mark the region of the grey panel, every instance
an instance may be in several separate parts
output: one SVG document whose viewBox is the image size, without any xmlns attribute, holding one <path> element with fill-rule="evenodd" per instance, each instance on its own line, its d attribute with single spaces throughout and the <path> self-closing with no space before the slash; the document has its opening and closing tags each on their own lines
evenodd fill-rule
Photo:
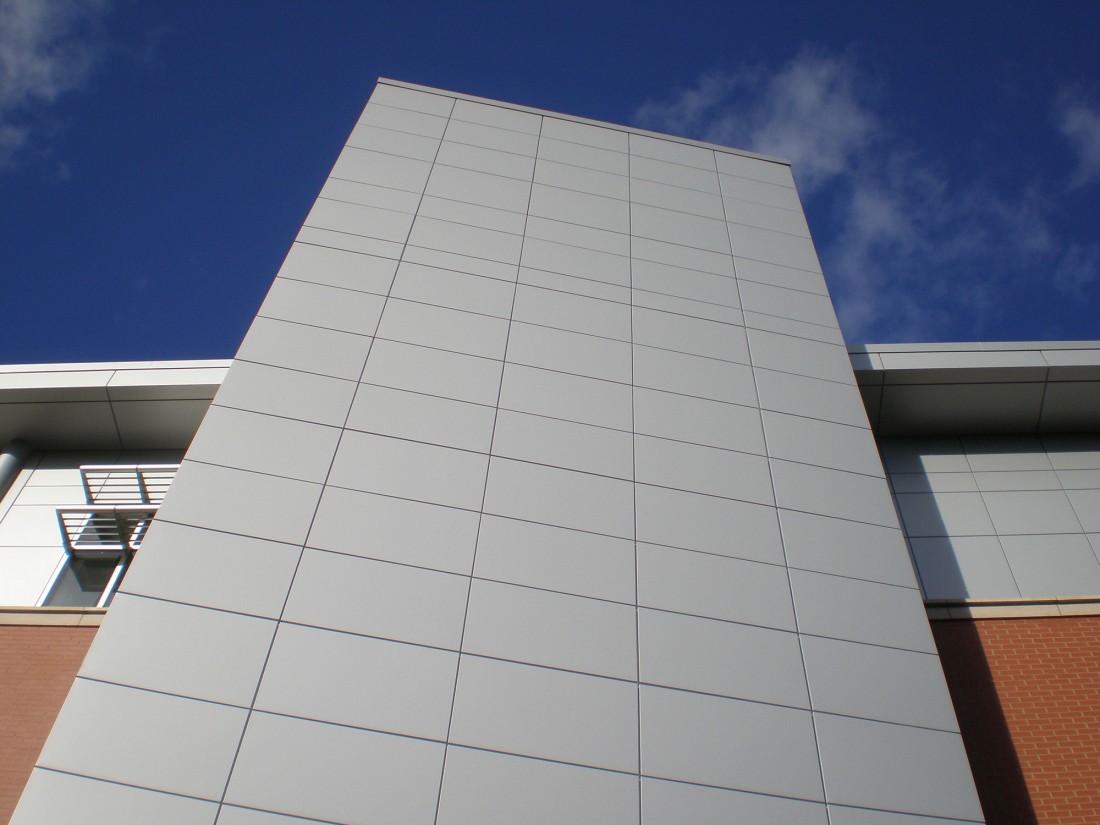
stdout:
<svg viewBox="0 0 1100 825">
<path fill-rule="evenodd" d="M 503 359 L 508 337 L 508 322 L 504 319 L 392 298 L 387 303 L 378 327 L 377 337 L 489 358 Z"/>
<path fill-rule="evenodd" d="M 762 418 L 770 456 L 875 476 L 883 476 L 882 464 L 871 432 L 865 428 L 825 422 L 805 417 L 764 411 Z"/>
<path fill-rule="evenodd" d="M 482 518 L 477 540 L 477 553 L 474 574 L 480 577 L 596 598 L 633 603 L 635 598 L 635 553 L 633 543 L 627 540 L 529 522 L 486 515 Z"/>
<path fill-rule="evenodd" d="M 632 285 L 635 290 L 645 290 L 733 307 L 740 307 L 737 280 L 726 276 L 703 272 L 650 261 L 636 260 L 632 262 Z"/>
<path fill-rule="evenodd" d="M 509 283 L 490 278 L 408 262 L 401 262 L 391 293 L 394 297 L 502 317 L 510 316 L 513 299 L 514 287 Z"/>
<path fill-rule="evenodd" d="M 451 166 L 530 181 L 533 175 L 534 160 L 531 156 L 482 147 L 458 142 L 449 139 L 442 142 L 435 160 L 439 164 Z"/>
<path fill-rule="evenodd" d="M 914 571 L 904 544 L 902 534 L 897 528 L 883 527 L 788 510 L 779 510 L 787 562 L 791 567 L 911 587 L 915 586 Z"/>
<path fill-rule="evenodd" d="M 306 481 L 320 483 L 324 481 L 340 436 L 339 428 L 216 406 L 211 407 L 204 420 L 204 424 L 188 451 L 189 460 L 215 464 Z"/>
<path fill-rule="evenodd" d="M 364 382 L 433 395 L 486 404 L 494 404 L 500 389 L 502 364 L 498 361 L 401 343 L 378 340 L 372 350 L 362 377 Z"/>
<path fill-rule="evenodd" d="M 492 441 L 495 411 L 489 406 L 371 385 L 363 384 L 359 388 L 346 425 L 349 429 L 457 448 L 488 453 Z"/>
<path fill-rule="evenodd" d="M 584 277 L 527 267 L 521 267 L 518 278 L 519 282 L 527 285 L 626 304 L 630 304 L 632 293 L 629 286 Z"/>
<path fill-rule="evenodd" d="M 458 104 L 444 135 L 444 140 L 458 142 L 511 153 L 534 156 L 539 143 L 537 129 L 534 134 L 522 133 L 458 119 L 460 115 Z M 497 108 L 495 111 L 516 115 L 521 114 Z M 459 105 L 468 102 L 460 100 Z"/>
<path fill-rule="evenodd" d="M 749 364 L 748 348 L 744 331 L 741 327 L 669 312 L 663 312 L 640 307 L 633 307 L 633 319 L 634 343 Z"/>
<path fill-rule="evenodd" d="M 643 773 L 649 776 L 805 799 L 823 799 L 813 724 L 808 711 L 652 687 L 643 686 L 641 690 L 641 753 Z"/>
<path fill-rule="evenodd" d="M 422 216 L 418 216 L 409 235 L 408 245 L 477 257 L 509 264 L 518 263 L 522 240 L 521 236 Z"/>
<path fill-rule="evenodd" d="M 449 572 L 469 574 L 471 568 L 478 528 L 479 515 L 471 511 L 332 487 L 328 487 L 323 494 L 307 541 L 311 547 Z"/>
<path fill-rule="evenodd" d="M 1087 538 L 1081 534 L 1063 535 L 1002 536 L 1000 540 L 1015 580 L 1022 596 L 1032 598 L 1054 597 L 1076 595 L 1094 595 L 1100 593 L 1100 564 Z"/>
<path fill-rule="evenodd" d="M 525 285 L 520 285 L 516 292 L 513 316 L 515 320 L 577 332 L 629 341 L 631 337 L 631 315 L 629 305 Z"/>
<path fill-rule="evenodd" d="M 657 182 L 635 179 L 630 183 L 630 197 L 633 204 L 645 204 L 721 220 L 723 216 L 722 200 L 719 195 Z"/>
<path fill-rule="evenodd" d="M 781 565 L 784 559 L 775 509 L 766 505 L 755 504 L 688 492 L 639 484 L 635 489 L 637 508 L 637 538 L 642 541 Z"/>
<path fill-rule="evenodd" d="M 330 176 L 355 181 L 360 181 L 412 192 L 422 192 L 432 165 L 424 161 L 350 147 L 345 147 L 338 158 Z M 386 125 L 381 122 L 371 125 Z"/>
<path fill-rule="evenodd" d="M 735 273 L 733 259 L 729 254 L 694 248 L 673 243 L 634 236 L 631 240 L 631 254 L 634 258 L 679 267 L 698 270 L 722 276 L 733 277 Z"/>
<path fill-rule="evenodd" d="M 198 605 L 269 617 L 277 617 L 281 611 L 301 551 L 297 545 L 279 543 L 179 525 L 158 519 L 151 528 L 144 547 L 127 572 L 121 591 L 140 595 L 170 599 Z"/>
<path fill-rule="evenodd" d="M 365 335 L 373 335 L 385 300 L 380 296 L 349 290 L 279 278 L 272 286 L 259 312 L 263 317 L 312 325 L 332 330 Z"/>
<path fill-rule="evenodd" d="M 535 184 L 531 194 L 530 215 L 572 222 L 612 231 L 626 233 L 630 231 L 630 205 L 622 200 L 539 184 Z"/>
<path fill-rule="evenodd" d="M 887 438 L 880 441 L 885 464 L 891 473 L 970 472 L 971 468 L 958 438 L 947 436 L 924 438 Z"/>
<path fill-rule="evenodd" d="M 630 232 L 636 236 L 682 244 L 692 247 L 726 254 L 730 253 L 730 243 L 726 225 L 723 221 L 659 207 L 634 203 L 630 209 Z"/>
<path fill-rule="evenodd" d="M 424 193 L 426 195 L 500 209 L 525 212 L 528 201 L 531 184 L 525 181 L 480 172 L 438 165 L 433 168 Z"/>
<path fill-rule="evenodd" d="M 526 224 L 525 235 L 528 240 L 537 239 L 610 254 L 625 256 L 630 255 L 630 240 L 627 234 L 534 216 L 529 216 Z"/>
<path fill-rule="evenodd" d="M 646 777 L 642 781 L 642 797 L 645 814 L 644 825 L 682 825 L 686 810 L 691 812 L 691 822 L 695 825 L 727 825 L 740 822 L 781 823 L 788 825 L 830 825 L 824 804 L 753 793 L 747 793 Z"/>
<path fill-rule="evenodd" d="M 1070 501 L 1076 516 L 1082 528 L 1087 532 L 1100 532 L 1100 489 L 1088 489 L 1086 490 L 1068 490 L 1066 494 Z"/>
<path fill-rule="evenodd" d="M 921 814 L 981 820 L 982 816 L 961 738 L 958 734 L 821 714 L 816 714 L 816 721 L 825 783 L 830 802 Z"/>
<path fill-rule="evenodd" d="M 173 486 L 158 513 L 158 519 L 294 544 L 304 540 L 321 491 L 321 485 L 190 461 L 185 461 L 176 475 Z"/>
<path fill-rule="evenodd" d="M 1053 491 L 999 492 L 982 493 L 982 497 L 998 534 L 1029 534 L 1074 533 L 1081 532 L 1081 525 L 1065 491 Z"/>
<path fill-rule="evenodd" d="M 756 180 L 787 187 L 794 189 L 794 182 L 790 165 L 781 161 L 772 161 L 719 151 L 715 153 L 717 168 L 721 174 Z"/>
<path fill-rule="evenodd" d="M 938 657 L 929 653 L 898 650 L 872 645 L 805 636 L 802 640 L 802 647 L 814 710 L 957 732 L 958 728 Z"/>
<path fill-rule="evenodd" d="M 787 267 L 815 272 L 820 272 L 820 265 L 811 239 L 733 223 L 727 224 L 734 253 L 740 257 L 768 262 Z"/>
<path fill-rule="evenodd" d="M 302 226 L 379 239 L 402 244 L 406 239 L 413 221 L 413 215 L 383 208 L 322 198 L 318 198 Z M 293 277 L 298 268 L 293 266 L 288 270 L 286 263 L 280 273 L 284 277 Z M 391 276 L 397 263 L 391 262 L 388 268 Z"/>
<path fill-rule="evenodd" d="M 508 361 L 529 366 L 560 371 L 588 377 L 630 383 L 631 377 L 631 355 L 629 343 L 515 322 L 511 326 L 508 344 Z"/>
<path fill-rule="evenodd" d="M 448 748 L 437 822 L 441 825 L 513 825 L 518 822 L 534 825 L 559 825 L 566 822 L 636 822 L 639 816 L 638 781 L 635 776 L 453 746 Z"/>
<path fill-rule="evenodd" d="M 805 217 L 801 211 L 770 206 L 756 202 L 741 200 L 731 197 L 723 198 L 726 221 L 809 238 L 809 231 Z"/>
<path fill-rule="evenodd" d="M 765 369 L 756 369 L 755 374 L 761 407 L 768 410 L 805 416 L 860 427 L 868 427 L 867 413 L 858 393 L 852 391 L 851 387 L 824 380 Z"/>
<path fill-rule="evenodd" d="M 776 459 L 770 461 L 775 490 L 776 502 L 780 507 L 886 526 L 897 525 L 897 517 L 884 479 Z"/>
<path fill-rule="evenodd" d="M 526 221 L 526 215 L 518 212 L 454 200 L 439 198 L 428 195 L 421 200 L 417 212 L 420 216 L 514 234 L 522 235 Z M 505 157 L 529 164 L 530 160 L 517 156 L 491 152 L 491 155 Z M 465 153 L 473 152 L 482 153 L 487 151 L 470 147 L 458 147 Z M 439 303 L 429 299 L 426 303 Z"/>
<path fill-rule="evenodd" d="M 36 823 L 80 823 L 84 825 L 147 825 L 152 822 L 177 823 L 181 825 L 213 825 L 219 809 L 216 803 L 156 792 L 38 768 L 33 771 L 24 790 L 22 799 L 11 820 L 11 825 L 32 825 Z"/>
<path fill-rule="evenodd" d="M 479 509 L 482 501 L 488 458 L 483 454 L 358 432 L 345 431 L 329 474 L 328 483 L 357 490 L 470 509 Z"/>
<path fill-rule="evenodd" d="M 629 149 L 633 158 L 648 158 L 680 164 L 710 172 L 715 170 L 715 153 L 708 147 L 692 146 L 673 139 L 668 139 L 631 133 L 629 137 Z"/>
<path fill-rule="evenodd" d="M 630 257 L 536 238 L 527 238 L 523 244 L 522 266 L 629 287 L 630 281 Z"/>
<path fill-rule="evenodd" d="M 676 163 L 633 155 L 631 159 L 630 173 L 632 177 L 662 183 L 666 183 L 686 188 L 717 194 L 719 190 L 718 175 L 715 170 L 689 167 Z"/>
<path fill-rule="evenodd" d="M 493 454 L 531 462 L 632 480 L 634 473 L 633 439 L 630 433 L 521 413 L 503 410 L 498 413 L 493 438 Z"/>
<path fill-rule="evenodd" d="M 540 134 L 542 116 L 527 112 L 523 112 L 504 106 L 466 100 L 456 100 L 452 114 L 453 119 L 490 126 L 533 135 Z"/>
<path fill-rule="evenodd" d="M 764 442 L 759 411 L 751 407 L 728 404 L 684 395 L 637 388 L 634 395 L 635 427 L 637 433 L 745 452 L 764 454 Z"/>
<path fill-rule="evenodd" d="M 919 591 L 912 589 L 792 569 L 790 576 L 800 632 L 810 634 L 931 653 L 935 650 Z"/>
<path fill-rule="evenodd" d="M 504 377 L 500 392 L 500 408 L 543 415 L 582 423 L 631 430 L 631 389 L 629 385 L 508 363 L 504 369 Z"/>
<path fill-rule="evenodd" d="M 370 337 L 339 332 L 302 324 L 256 317 L 237 354 L 238 359 L 311 372 L 341 378 L 357 379 L 361 373 L 372 341 Z"/>
<path fill-rule="evenodd" d="M 634 606 L 506 584 L 476 580 L 472 583 L 463 639 L 463 652 L 625 679 L 637 679 L 636 613 Z"/>
<path fill-rule="evenodd" d="M 469 580 L 462 576 L 307 549 L 304 555 L 287 602 L 283 618 L 288 621 L 390 639 L 451 649 L 459 648 Z"/>
<path fill-rule="evenodd" d="M 626 132 L 620 130 L 609 124 L 599 124 L 579 123 L 548 115 L 543 119 L 542 137 L 618 151 L 626 151 L 628 146 L 628 137 Z"/>
<path fill-rule="evenodd" d="M 207 799 L 218 799 L 224 787 L 246 717 L 245 709 L 177 697 L 77 678 L 38 760 L 39 767 L 75 773 L 93 773 L 96 778 Z"/>
<path fill-rule="evenodd" d="M 928 536 L 943 536 L 992 535 L 995 531 L 986 509 L 987 503 L 979 493 L 924 493 L 898 494 L 896 498 L 908 537 Z"/>
<path fill-rule="evenodd" d="M 905 814 L 891 813 L 878 810 L 872 810 L 829 805 L 830 825 L 957 825 L 961 821 L 957 819 L 946 819 Z"/>
<path fill-rule="evenodd" d="M 798 637 L 793 633 L 642 608 L 638 613 L 641 680 L 646 683 L 731 697 L 808 708 L 809 702 Z"/>
<path fill-rule="evenodd" d="M 446 127 L 447 118 L 431 114 L 409 111 L 403 108 L 393 108 L 389 106 L 371 104 L 366 107 L 361 118 L 360 123 L 433 138 L 441 138 Z"/>
<path fill-rule="evenodd" d="M 795 626 L 787 574 L 783 567 L 645 544 L 638 544 L 638 603 L 646 607 L 793 631 Z"/>
<path fill-rule="evenodd" d="M 634 346 L 634 383 L 638 386 L 750 406 L 756 406 L 756 392 L 751 369 L 747 365 L 642 346 Z"/>
<path fill-rule="evenodd" d="M 286 369 L 243 361 L 236 363 L 219 389 L 215 400 L 218 405 L 232 408 L 337 426 L 344 425 L 356 386 L 353 380 L 331 378 L 293 369 Z"/>
<path fill-rule="evenodd" d="M 461 660 L 450 738 L 450 742 L 595 767 L 632 772 L 637 771 L 637 685 L 628 682 L 464 655 Z"/>
<path fill-rule="evenodd" d="M 828 295 L 828 290 L 823 276 L 818 272 L 813 272 L 741 257 L 735 256 L 735 263 L 738 279 L 746 281 L 750 281 L 809 292 L 821 295 Z"/>
<path fill-rule="evenodd" d="M 845 348 L 774 333 L 750 329 L 748 336 L 754 366 L 850 384 L 854 383 L 852 368 Z"/>
<path fill-rule="evenodd" d="M 285 624 L 279 627 L 255 702 L 255 709 L 417 737 L 441 740 L 446 738 L 459 654 L 425 647 Z"/>
<path fill-rule="evenodd" d="M 275 630 L 275 621 L 135 596 L 120 594 L 112 600 L 111 611 L 104 624 L 107 630 L 89 652 L 80 670 L 83 677 L 241 706 L 249 705 L 255 692 Z"/>
<path fill-rule="evenodd" d="M 252 714 L 225 797 L 226 802 L 358 825 L 376 822 L 432 823 L 444 751 L 443 744 L 260 713 Z"/>
<path fill-rule="evenodd" d="M 540 158 L 537 162 L 534 180 L 539 183 L 592 194 L 623 199 L 629 198 L 630 179 L 623 175 L 605 172 Z"/>
<path fill-rule="evenodd" d="M 279 272 L 280 277 L 324 285 L 368 292 L 384 296 L 388 293 L 398 263 L 393 260 L 324 247 L 294 243 Z M 391 209 L 381 209 L 372 211 L 365 219 L 373 222 L 380 215 L 390 213 Z M 403 232 L 394 240 L 404 240 L 411 218 L 406 215 Z M 351 208 L 352 204 L 342 204 L 343 207 Z M 361 234 L 375 234 L 371 231 Z"/>
<path fill-rule="evenodd" d="M 491 461 L 483 511 L 488 513 L 628 538 L 633 538 L 633 485 L 625 481 L 495 457 Z"/>
<path fill-rule="evenodd" d="M 945 536 L 909 539 L 914 560 L 919 573 L 924 594 L 927 599 L 1000 598 L 1021 596 L 999 539 L 995 536 Z"/>
<path fill-rule="evenodd" d="M 639 482 L 763 504 L 774 504 L 767 459 L 761 456 L 639 435 L 635 437 L 636 478 Z"/>
<path fill-rule="evenodd" d="M 434 158 L 441 142 L 436 138 L 399 131 L 366 123 L 360 123 L 353 130 L 346 144 L 356 148 L 430 161 Z"/>
</svg>

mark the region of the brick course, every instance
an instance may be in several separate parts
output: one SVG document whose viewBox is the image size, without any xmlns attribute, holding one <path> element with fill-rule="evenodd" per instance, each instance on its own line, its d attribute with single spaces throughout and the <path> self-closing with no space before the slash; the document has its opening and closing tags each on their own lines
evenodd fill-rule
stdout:
<svg viewBox="0 0 1100 825">
<path fill-rule="evenodd" d="M 1096 825 L 1100 820 L 1100 616 L 932 621 L 932 627 L 989 825 Z"/>
<path fill-rule="evenodd" d="M 98 628 L 94 626 L 57 625 L 53 626 L 0 625 L 0 824 L 8 822 L 57 715 Z"/>
</svg>

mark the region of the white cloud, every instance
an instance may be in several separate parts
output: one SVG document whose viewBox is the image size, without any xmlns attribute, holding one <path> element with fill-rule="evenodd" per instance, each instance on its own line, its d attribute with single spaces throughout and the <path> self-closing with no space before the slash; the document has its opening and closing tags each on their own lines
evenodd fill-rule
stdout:
<svg viewBox="0 0 1100 825">
<path fill-rule="evenodd" d="M 110 0 L 0 0 L 0 165 L 6 165 L 32 138 L 44 108 L 54 103 L 63 94 L 84 85 L 103 52 L 102 20 L 109 8 Z"/>
<path fill-rule="evenodd" d="M 1004 289 L 1029 278 L 1042 277 L 1065 295 L 1084 295 L 1100 270 L 1100 247 L 1068 244 L 1054 229 L 1048 217 L 1046 200 L 1035 186 L 1006 194 L 981 178 L 962 179 L 948 171 L 947 164 L 927 156 L 876 111 L 880 88 L 851 57 L 806 49 L 777 70 L 754 66 L 722 74 L 711 74 L 665 101 L 645 103 L 635 115 L 641 125 L 789 159 L 814 222 L 815 238 L 847 340 L 928 340 L 947 335 L 972 339 L 994 337 Z M 1074 124 L 1087 121 L 1076 108 Z M 1084 127 L 1076 127 L 1075 135 L 1090 134 Z"/>
<path fill-rule="evenodd" d="M 694 135 L 706 141 L 749 149 L 791 160 L 799 175 L 802 192 L 812 191 L 835 177 L 851 170 L 858 154 L 872 142 L 879 120 L 858 98 L 871 91 L 850 58 L 833 57 L 816 50 L 806 50 L 775 73 L 758 66 L 746 67 L 736 72 L 703 76 L 696 88 L 681 91 L 672 101 L 646 103 L 635 112 L 636 120 L 658 130 Z M 744 104 L 751 97 L 753 105 Z"/>
<path fill-rule="evenodd" d="M 1100 181 L 1100 108 L 1091 104 L 1080 89 L 1066 89 L 1057 97 L 1056 114 L 1059 128 L 1070 144 L 1076 156 L 1076 164 L 1071 176 L 1070 184 L 1073 188 Z"/>
</svg>

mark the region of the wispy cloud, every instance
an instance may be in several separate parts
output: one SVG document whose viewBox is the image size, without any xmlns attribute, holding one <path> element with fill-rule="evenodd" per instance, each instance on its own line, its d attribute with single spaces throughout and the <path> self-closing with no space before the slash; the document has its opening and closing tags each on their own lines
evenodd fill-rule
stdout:
<svg viewBox="0 0 1100 825">
<path fill-rule="evenodd" d="M 110 7 L 110 0 L 0 0 L 0 166 L 8 166 L 19 152 L 27 147 L 39 128 L 44 113 L 60 96 L 81 86 L 87 81 L 105 49 L 102 23 Z"/>
<path fill-rule="evenodd" d="M 1058 97 L 1056 112 L 1058 126 L 1068 141 L 1076 156 L 1076 165 L 1072 173 L 1070 184 L 1073 188 L 1100 181 L 1100 107 L 1090 101 L 1084 92 L 1079 88 L 1067 88 L 1062 91 Z"/>
<path fill-rule="evenodd" d="M 748 66 L 731 72 L 710 74 L 664 101 L 649 101 L 636 111 L 636 121 L 647 127 L 788 158 L 815 224 L 815 237 L 846 337 L 851 341 L 995 337 L 1003 293 L 1029 278 L 1042 277 L 1065 295 L 1085 297 L 1100 273 L 1100 246 L 1075 244 L 1064 240 L 1051 223 L 1047 196 L 1035 185 L 1004 193 L 987 180 L 950 173 L 947 161 L 929 156 L 888 122 L 876 107 L 884 91 L 851 57 L 808 48 L 780 67 Z M 1080 164 L 1074 180 L 1083 183 L 1100 174 L 1100 156 L 1090 155 L 1097 147 L 1089 116 L 1097 114 L 1078 102 L 1063 105 L 1063 129 L 1079 149 Z"/>
</svg>

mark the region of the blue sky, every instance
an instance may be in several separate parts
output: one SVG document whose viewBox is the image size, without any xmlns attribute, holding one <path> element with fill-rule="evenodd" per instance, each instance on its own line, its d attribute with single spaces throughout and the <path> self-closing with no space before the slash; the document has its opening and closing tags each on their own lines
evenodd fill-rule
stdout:
<svg viewBox="0 0 1100 825">
<path fill-rule="evenodd" d="M 628 123 L 790 158 L 848 342 L 1100 339 L 1100 3 L 872 2 L 735 2 L 378 3 L 328 0 L 141 3 L 136 0 L 0 0 L 0 363 L 230 357 L 379 75 L 619 123 Z"/>
</svg>

